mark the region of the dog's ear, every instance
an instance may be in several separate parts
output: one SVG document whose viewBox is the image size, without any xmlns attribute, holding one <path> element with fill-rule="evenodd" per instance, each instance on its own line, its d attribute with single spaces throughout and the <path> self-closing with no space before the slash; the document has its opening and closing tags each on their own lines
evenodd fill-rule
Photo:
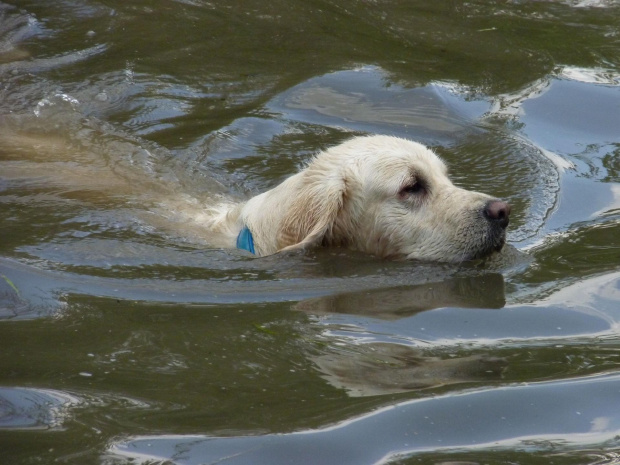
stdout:
<svg viewBox="0 0 620 465">
<path fill-rule="evenodd" d="M 323 244 L 325 238 L 332 238 L 334 227 L 344 204 L 346 188 L 344 177 L 333 173 L 327 174 L 322 170 L 307 168 L 302 179 L 301 185 L 297 191 L 283 220 L 278 235 L 279 252 L 286 251 L 305 249 Z"/>
</svg>

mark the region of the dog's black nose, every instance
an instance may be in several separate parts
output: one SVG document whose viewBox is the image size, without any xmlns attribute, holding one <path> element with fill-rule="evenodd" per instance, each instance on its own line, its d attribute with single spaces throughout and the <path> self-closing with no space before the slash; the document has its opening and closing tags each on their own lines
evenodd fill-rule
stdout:
<svg viewBox="0 0 620 465">
<path fill-rule="evenodd" d="M 500 200 L 491 200 L 484 206 L 484 214 L 486 218 L 490 221 L 495 222 L 502 228 L 506 228 L 509 223 L 509 217 L 511 210 L 510 204 Z"/>
</svg>

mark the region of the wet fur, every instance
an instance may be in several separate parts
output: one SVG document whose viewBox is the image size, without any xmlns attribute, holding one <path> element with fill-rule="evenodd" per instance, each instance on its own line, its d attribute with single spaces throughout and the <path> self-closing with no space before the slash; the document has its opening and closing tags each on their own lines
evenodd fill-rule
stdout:
<svg viewBox="0 0 620 465">
<path fill-rule="evenodd" d="M 246 225 L 252 232 L 257 255 L 265 255 L 317 246 L 341 246 L 382 257 L 457 262 L 486 255 L 501 248 L 505 240 L 505 230 L 489 222 L 483 215 L 484 206 L 493 198 L 487 195 L 458 188 L 448 179 L 446 167 L 442 160 L 429 149 L 418 143 L 390 136 L 368 136 L 355 138 L 320 153 L 301 171 L 274 188 L 241 204 L 220 205 L 212 210 L 212 217 L 205 223 L 208 229 L 222 237 L 221 244 L 232 248 L 241 229 Z M 420 192 L 408 193 L 406 187 L 418 183 L 425 188 Z"/>
</svg>

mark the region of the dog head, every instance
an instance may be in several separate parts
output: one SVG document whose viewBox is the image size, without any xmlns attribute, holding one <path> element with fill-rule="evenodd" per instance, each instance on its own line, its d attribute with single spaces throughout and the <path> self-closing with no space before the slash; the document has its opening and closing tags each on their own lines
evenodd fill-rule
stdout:
<svg viewBox="0 0 620 465">
<path fill-rule="evenodd" d="M 356 138 L 320 153 L 305 169 L 273 189 L 251 200 L 244 209 L 247 224 L 255 235 L 260 255 L 320 245 L 348 247 L 382 257 L 457 262 L 484 256 L 501 249 L 504 244 L 510 211 L 509 204 L 484 194 L 465 190 L 454 186 L 448 177 L 446 166 L 440 158 L 421 144 L 390 136 L 370 136 Z"/>
</svg>

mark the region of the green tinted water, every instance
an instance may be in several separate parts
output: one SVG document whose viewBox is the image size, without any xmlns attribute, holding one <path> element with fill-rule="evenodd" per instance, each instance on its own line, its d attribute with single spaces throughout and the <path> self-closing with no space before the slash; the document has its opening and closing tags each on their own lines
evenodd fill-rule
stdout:
<svg viewBox="0 0 620 465">
<path fill-rule="evenodd" d="M 490 2 L 356 1 L 210 2 L 199 1 L 31 1 L 0 3 L 0 425 L 1 463 L 214 463 L 227 456 L 225 463 L 446 463 L 612 463 L 619 450 L 620 350 L 620 6 L 614 1 Z M 383 261 L 343 250 L 319 250 L 305 254 L 254 259 L 238 251 L 210 249 L 199 224 L 201 209 L 215 194 L 243 198 L 266 190 L 293 173 L 318 150 L 364 132 L 408 137 L 432 146 L 447 161 L 456 184 L 506 198 L 513 206 L 508 247 L 495 259 L 457 266 Z"/>
</svg>

